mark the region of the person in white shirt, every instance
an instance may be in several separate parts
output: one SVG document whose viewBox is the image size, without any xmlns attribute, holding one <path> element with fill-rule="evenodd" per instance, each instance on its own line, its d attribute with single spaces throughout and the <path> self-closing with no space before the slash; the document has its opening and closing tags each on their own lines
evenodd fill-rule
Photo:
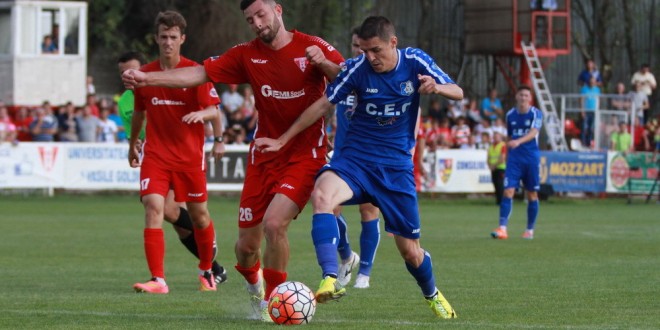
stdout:
<svg viewBox="0 0 660 330">
<path fill-rule="evenodd" d="M 109 108 L 102 108 L 99 119 L 97 129 L 97 142 L 112 143 L 116 143 L 117 139 L 118 128 L 115 122 L 108 118 L 109 112 Z"/>
</svg>

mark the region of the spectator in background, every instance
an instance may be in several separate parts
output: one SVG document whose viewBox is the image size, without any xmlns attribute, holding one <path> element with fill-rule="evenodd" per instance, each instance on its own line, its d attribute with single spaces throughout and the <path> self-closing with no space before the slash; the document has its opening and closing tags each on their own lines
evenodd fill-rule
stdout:
<svg viewBox="0 0 660 330">
<path fill-rule="evenodd" d="M 586 68 L 579 74 L 578 79 L 578 86 L 580 87 L 589 86 L 592 78 L 596 78 L 596 85 L 600 87 L 602 84 L 602 78 L 600 73 L 595 63 L 592 59 L 586 59 L 585 64 Z"/>
<path fill-rule="evenodd" d="M 477 150 L 476 136 L 474 134 L 470 134 L 469 136 L 468 134 L 468 139 L 467 143 L 460 145 L 460 149 L 463 150 Z"/>
<path fill-rule="evenodd" d="M 76 116 L 76 109 L 74 105 L 69 101 L 61 108 L 59 113 L 57 117 L 59 129 L 58 137 L 60 142 L 76 142 L 79 140 L 78 135 L 78 119 Z"/>
<path fill-rule="evenodd" d="M 100 115 L 100 109 L 97 103 L 96 95 L 94 94 L 87 94 L 87 97 L 86 104 L 90 109 L 92 115 L 98 118 Z"/>
<path fill-rule="evenodd" d="M 4 103 L 0 103 L 0 144 L 3 142 L 15 142 L 17 137 L 17 130 L 15 125 L 12 121 L 8 113 L 8 109 Z"/>
<path fill-rule="evenodd" d="M 445 109 L 443 109 L 440 100 L 436 99 L 434 99 L 429 103 L 428 115 L 431 119 L 440 122 L 443 118 L 447 117 L 447 113 Z"/>
<path fill-rule="evenodd" d="M 635 151 L 645 151 L 650 150 L 650 142 L 647 135 L 645 126 L 641 124 L 639 117 L 635 117 L 634 120 L 633 132 L 634 148 Z"/>
<path fill-rule="evenodd" d="M 95 95 L 96 93 L 95 85 L 94 84 L 94 80 L 92 76 L 90 75 L 89 74 L 86 78 L 86 95 Z"/>
<path fill-rule="evenodd" d="M 234 112 L 241 109 L 241 107 L 244 103 L 244 99 L 242 95 L 238 91 L 238 84 L 228 84 L 229 89 L 223 92 L 221 99 L 222 100 L 221 105 L 225 111 L 225 114 L 229 115 Z"/>
<path fill-rule="evenodd" d="M 494 187 L 496 199 L 496 204 L 500 205 L 503 196 L 504 186 L 504 180 L 506 165 L 506 144 L 504 141 L 503 136 L 499 133 L 494 133 L 492 142 L 488 149 L 488 156 L 487 161 L 491 174 L 491 180 Z"/>
<path fill-rule="evenodd" d="M 610 138 L 610 150 L 621 152 L 625 152 L 632 151 L 632 137 L 628 131 L 626 123 L 623 121 L 618 122 L 618 130 L 611 133 Z"/>
<path fill-rule="evenodd" d="M 43 43 L 42 41 L 41 48 L 42 54 L 56 54 L 58 50 L 57 47 L 53 41 L 53 39 L 51 35 L 45 35 L 43 38 Z"/>
<path fill-rule="evenodd" d="M 468 104 L 467 108 L 466 109 L 466 113 L 468 121 L 468 124 L 473 128 L 477 125 L 478 125 L 483 121 L 484 117 L 481 116 L 481 112 L 478 106 L 477 100 L 475 99 L 471 99 Z"/>
<path fill-rule="evenodd" d="M 494 122 L 491 128 L 492 134 L 497 133 L 501 134 L 504 141 L 508 134 L 508 132 L 506 126 L 504 125 L 504 121 L 503 119 L 498 117 Z"/>
<path fill-rule="evenodd" d="M 14 122 L 16 127 L 17 135 L 17 140 L 25 142 L 28 141 L 32 141 L 32 136 L 30 132 L 30 128 L 29 127 L 33 120 L 33 117 L 30 110 L 26 107 L 22 107 L 16 112 L 16 116 Z"/>
<path fill-rule="evenodd" d="M 30 131 L 32 135 L 32 141 L 39 142 L 50 142 L 54 141 L 54 137 L 57 133 L 58 126 L 57 121 L 53 116 L 48 114 L 47 110 L 43 107 L 40 107 L 35 110 L 35 117 L 29 127 Z"/>
<path fill-rule="evenodd" d="M 503 113 L 501 101 L 498 97 L 497 89 L 491 88 L 488 93 L 488 97 L 484 98 L 481 103 L 481 116 L 492 121 L 503 116 Z"/>
<path fill-rule="evenodd" d="M 117 143 L 117 138 L 118 128 L 115 122 L 108 118 L 110 113 L 110 109 L 104 106 L 101 110 L 101 115 L 99 118 L 96 134 L 97 138 L 96 139 L 97 142 L 112 143 Z"/>
<path fill-rule="evenodd" d="M 467 104 L 468 100 L 466 99 L 462 99 L 464 100 L 451 100 L 448 102 L 448 106 L 447 115 L 451 120 L 452 124 L 456 123 L 458 118 L 466 115 L 465 109 L 466 109 Z"/>
<path fill-rule="evenodd" d="M 650 100 L 653 91 L 657 86 L 655 76 L 650 72 L 650 68 L 649 64 L 643 63 L 639 71 L 634 74 L 631 79 L 631 84 L 638 86 L 638 91 L 644 92 Z M 645 114 L 644 120 L 648 120 L 648 114 L 646 111 Z"/>
<path fill-rule="evenodd" d="M 633 112 L 629 115 L 639 118 L 640 123 L 644 123 L 645 114 L 648 110 L 650 108 L 649 99 L 648 95 L 642 90 L 640 82 L 633 86 L 633 90 L 631 93 L 632 105 L 631 107 Z"/>
<path fill-rule="evenodd" d="M 97 128 L 99 125 L 99 118 L 92 114 L 91 106 L 85 105 L 82 110 L 81 114 L 78 118 L 79 127 L 78 136 L 80 142 L 95 142 L 97 134 Z"/>
<path fill-rule="evenodd" d="M 122 119 L 118 113 L 118 108 L 117 104 L 113 103 L 109 108 L 109 110 L 108 119 L 109 119 L 114 122 L 117 128 L 117 141 L 121 142 L 125 142 L 129 140 L 128 139 Z"/>
<path fill-rule="evenodd" d="M 599 97 L 601 93 L 595 77 L 592 77 L 588 85 L 582 87 L 581 91 L 582 99 L 581 98 L 582 106 L 582 110 L 581 114 L 582 122 L 582 133 L 581 139 L 583 146 L 590 148 L 594 135 L 594 123 L 595 113 L 599 106 Z"/>
<path fill-rule="evenodd" d="M 491 144 L 491 138 L 488 132 L 483 132 L 477 134 L 476 131 L 473 135 L 478 138 L 477 147 L 477 149 L 482 150 L 488 150 Z"/>
<path fill-rule="evenodd" d="M 455 147 L 461 149 L 466 148 L 469 142 L 469 138 L 471 135 L 471 131 L 469 127 L 466 123 L 465 118 L 461 116 L 457 118 L 456 123 L 451 130 L 452 134 L 452 138 L 455 144 Z"/>
<path fill-rule="evenodd" d="M 612 109 L 626 111 L 630 109 L 632 94 L 626 92 L 625 88 L 625 84 L 622 82 L 618 82 L 616 86 L 616 91 L 615 95 L 611 99 L 611 105 Z"/>
</svg>

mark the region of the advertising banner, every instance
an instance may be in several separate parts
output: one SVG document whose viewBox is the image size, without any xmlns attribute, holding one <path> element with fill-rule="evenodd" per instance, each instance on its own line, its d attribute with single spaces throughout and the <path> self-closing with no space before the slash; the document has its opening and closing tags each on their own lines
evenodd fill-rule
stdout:
<svg viewBox="0 0 660 330">
<path fill-rule="evenodd" d="M 658 177 L 658 168 L 660 164 L 654 160 L 653 154 L 649 152 L 638 152 L 625 154 L 616 152 L 608 152 L 607 192 L 616 193 L 627 193 L 629 192 L 643 194 L 647 194 Z"/>
<path fill-rule="evenodd" d="M 487 164 L 487 154 L 485 150 L 439 150 L 434 153 L 427 154 L 425 158 L 425 164 L 428 175 L 426 176 L 424 184 L 424 191 L 435 192 L 468 192 L 473 193 L 494 191 L 490 176 L 490 171 Z"/>
<path fill-rule="evenodd" d="M 65 164 L 64 156 L 65 150 L 59 144 L 52 144 L 22 143 L 18 145 L 13 145 L 9 143 L 2 143 L 0 146 L 0 187 L 17 188 L 55 188 L 60 187 L 65 183 L 64 172 Z"/>
<path fill-rule="evenodd" d="M 541 151 L 540 174 L 542 184 L 551 184 L 555 192 L 601 192 L 605 190 L 606 182 L 606 174 L 607 154 L 596 152 L 549 152 Z"/>
</svg>

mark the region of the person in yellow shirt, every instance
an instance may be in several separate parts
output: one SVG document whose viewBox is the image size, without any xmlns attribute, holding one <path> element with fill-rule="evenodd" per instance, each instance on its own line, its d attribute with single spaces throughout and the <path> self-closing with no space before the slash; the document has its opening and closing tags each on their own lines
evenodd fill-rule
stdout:
<svg viewBox="0 0 660 330">
<path fill-rule="evenodd" d="M 610 139 L 611 149 L 615 151 L 622 152 L 626 152 L 631 151 L 632 143 L 632 138 L 630 133 L 628 132 L 626 124 L 623 120 L 619 124 L 619 129 L 611 133 Z"/>
<path fill-rule="evenodd" d="M 506 144 L 503 140 L 503 136 L 498 132 L 493 132 L 493 140 L 488 149 L 488 160 L 487 158 L 488 165 L 491 171 L 491 179 L 495 189 L 496 201 L 497 205 L 501 204 L 504 187 L 504 177 L 506 166 Z"/>
</svg>

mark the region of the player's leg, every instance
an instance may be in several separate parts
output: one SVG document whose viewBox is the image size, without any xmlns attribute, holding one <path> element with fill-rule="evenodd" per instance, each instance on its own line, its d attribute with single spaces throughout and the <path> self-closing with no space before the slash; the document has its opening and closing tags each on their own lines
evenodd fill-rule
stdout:
<svg viewBox="0 0 660 330">
<path fill-rule="evenodd" d="M 162 227 L 164 219 L 164 211 L 165 197 L 169 189 L 169 174 L 164 170 L 145 160 L 142 165 L 140 173 L 140 193 L 141 199 L 145 212 L 144 247 L 147 264 L 151 274 L 151 280 L 144 283 L 135 283 L 133 286 L 136 292 L 159 293 L 161 294 L 168 293 L 169 289 L 165 281 L 164 268 L 165 242 Z"/>
<path fill-rule="evenodd" d="M 397 234 L 394 235 L 397 248 L 404 260 L 406 267 L 409 272 L 416 280 L 428 304 L 432 310 L 438 317 L 446 319 L 452 318 L 456 318 L 457 314 L 436 286 L 430 254 L 421 248 L 420 244 L 418 239 L 407 238 Z"/>
<path fill-rule="evenodd" d="M 200 291 L 217 291 L 216 284 L 212 271 L 212 263 L 215 256 L 216 247 L 214 226 L 209 213 L 207 204 L 206 177 L 204 171 L 197 171 L 195 172 L 174 172 L 172 176 L 175 196 L 175 201 L 180 202 L 186 202 L 188 212 L 193 224 L 193 233 L 197 247 L 199 258 L 199 271 Z"/>
<path fill-rule="evenodd" d="M 540 171 L 538 163 L 528 164 L 523 181 L 524 186 L 527 192 L 527 197 L 528 201 L 527 208 L 527 225 L 522 237 L 530 240 L 534 238 L 534 230 L 539 210 L 538 190 L 540 189 Z"/>
<path fill-rule="evenodd" d="M 495 239 L 508 239 L 508 234 L 507 229 L 508 223 L 512 210 L 514 193 L 520 182 L 523 170 L 518 162 L 509 161 L 505 170 L 504 185 L 504 190 L 502 200 L 500 204 L 499 215 L 499 226 L 491 232 L 491 236 Z"/>
<path fill-rule="evenodd" d="M 360 237 L 360 265 L 358 274 L 354 288 L 368 288 L 370 285 L 370 274 L 380 240 L 379 215 L 379 209 L 371 203 L 364 203 L 359 205 L 362 229 Z"/>
<path fill-rule="evenodd" d="M 199 255 L 197 247 L 197 243 L 193 234 L 193 224 L 188 211 L 185 207 L 185 203 L 178 203 L 174 201 L 174 194 L 173 190 L 170 190 L 165 201 L 165 220 L 172 224 L 174 229 L 177 233 L 180 241 L 189 252 L 199 259 Z M 227 273 L 225 268 L 216 261 L 214 260 L 212 264 L 212 271 L 216 284 L 224 283 L 227 279 Z M 214 243 L 214 259 L 217 252 L 217 247 Z"/>
<path fill-rule="evenodd" d="M 353 269 L 357 267 L 360 262 L 360 258 L 358 254 L 352 251 L 347 231 L 347 222 L 341 213 L 342 207 L 338 205 L 333 212 L 337 219 L 337 223 L 339 231 L 338 251 L 341 262 L 338 273 L 338 281 L 341 286 L 346 286 L 351 280 Z"/>
<path fill-rule="evenodd" d="M 337 248 L 337 244 L 339 233 L 336 218 L 332 212 L 335 207 L 353 196 L 353 192 L 347 183 L 333 171 L 326 170 L 321 173 L 316 180 L 313 192 L 311 197 L 313 208 L 312 231 L 312 237 L 316 252 L 318 262 L 322 269 L 322 275 L 323 279 L 316 293 L 316 298 L 318 302 L 323 303 L 333 299 L 337 299 L 345 294 L 345 289 L 342 289 L 336 279 L 338 275 Z"/>
</svg>

